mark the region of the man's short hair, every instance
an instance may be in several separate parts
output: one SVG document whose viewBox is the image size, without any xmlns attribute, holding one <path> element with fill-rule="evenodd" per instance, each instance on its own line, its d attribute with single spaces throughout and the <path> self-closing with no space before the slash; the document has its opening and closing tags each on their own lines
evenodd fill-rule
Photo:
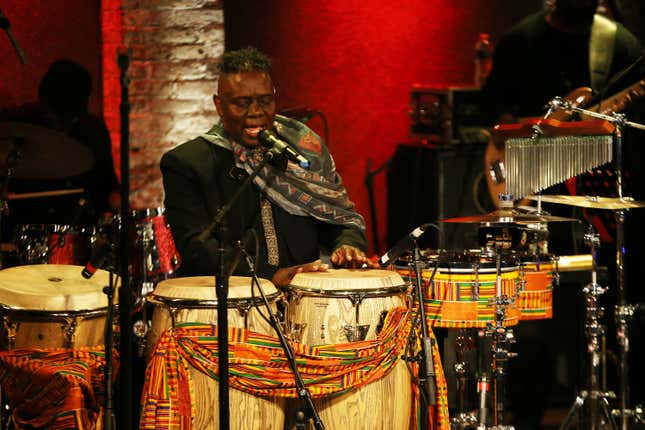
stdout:
<svg viewBox="0 0 645 430">
<path fill-rule="evenodd" d="M 252 47 L 248 47 L 242 49 L 225 52 L 219 65 L 219 69 L 220 73 L 225 74 L 244 72 L 262 72 L 271 73 L 271 59 L 265 54 L 256 48 Z"/>
</svg>

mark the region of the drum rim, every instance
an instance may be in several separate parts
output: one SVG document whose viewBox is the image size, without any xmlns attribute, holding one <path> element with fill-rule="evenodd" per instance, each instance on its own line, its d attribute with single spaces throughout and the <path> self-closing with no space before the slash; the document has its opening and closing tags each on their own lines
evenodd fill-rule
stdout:
<svg viewBox="0 0 645 430">
<path fill-rule="evenodd" d="M 90 318 L 107 315 L 108 306 L 94 309 L 66 310 L 61 310 L 51 311 L 39 309 L 16 308 L 8 306 L 4 304 L 0 304 L 0 313 L 4 317 L 19 317 L 35 319 L 39 321 L 56 321 L 62 319 L 82 317 L 86 318 Z M 113 306 L 115 312 L 118 312 L 118 303 Z"/>
<path fill-rule="evenodd" d="M 214 309 L 218 308 L 218 303 L 217 299 L 206 299 L 171 297 L 158 295 L 153 292 L 146 297 L 146 301 L 153 304 L 159 304 L 179 309 L 183 308 L 194 309 Z M 263 304 L 263 298 L 259 295 L 255 297 L 236 297 L 227 299 L 227 309 L 234 309 L 243 308 L 249 305 Z M 273 293 L 266 294 L 267 300 L 274 303 L 282 294 L 279 290 Z M 231 306 L 232 303 L 236 306 Z"/>
<path fill-rule="evenodd" d="M 407 292 L 411 287 L 409 283 L 404 282 L 404 284 L 395 286 L 367 289 L 363 288 L 359 289 L 343 290 L 328 290 L 320 288 L 293 286 L 295 285 L 290 285 L 284 288 L 288 293 L 293 292 L 302 296 L 330 297 L 339 298 L 346 298 L 353 295 L 364 295 L 364 297 L 388 297 Z"/>
</svg>

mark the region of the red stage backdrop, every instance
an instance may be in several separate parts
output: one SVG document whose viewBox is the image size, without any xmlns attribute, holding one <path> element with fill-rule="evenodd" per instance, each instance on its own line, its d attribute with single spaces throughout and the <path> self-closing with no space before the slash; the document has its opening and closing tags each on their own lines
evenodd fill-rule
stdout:
<svg viewBox="0 0 645 430">
<path fill-rule="evenodd" d="M 79 63 L 90 71 L 93 81 L 93 93 L 90 103 L 90 110 L 97 115 L 101 113 L 102 84 L 101 79 L 101 54 L 99 8 L 99 1 L 75 0 L 51 0 L 47 1 L 13 1 L 0 3 L 0 7 L 3 13 L 10 21 L 12 32 L 25 53 L 28 62 L 23 66 L 14 51 L 5 32 L 0 30 L 0 108 L 21 104 L 36 99 L 39 82 L 52 62 L 59 59 L 69 59 Z"/>
<path fill-rule="evenodd" d="M 280 105 L 284 107 L 304 105 L 321 110 L 328 118 L 330 131 L 329 145 L 351 196 L 358 209 L 370 223 L 368 197 L 364 183 L 367 158 L 371 158 L 374 166 L 380 165 L 392 155 L 397 144 L 409 140 L 408 102 L 411 83 L 471 85 L 474 79 L 473 49 L 479 33 L 490 32 L 494 41 L 513 23 L 540 7 L 540 1 L 490 0 L 445 0 L 361 1 L 331 0 L 323 1 L 301 0 L 297 2 L 285 0 L 262 1 L 246 0 L 231 0 L 224 3 L 227 48 L 239 48 L 250 44 L 261 48 L 273 57 Z M 383 175 L 375 180 L 380 243 L 384 246 L 386 234 L 386 200 L 385 179 Z M 311 121 L 317 131 L 322 130 L 317 119 Z"/>
</svg>

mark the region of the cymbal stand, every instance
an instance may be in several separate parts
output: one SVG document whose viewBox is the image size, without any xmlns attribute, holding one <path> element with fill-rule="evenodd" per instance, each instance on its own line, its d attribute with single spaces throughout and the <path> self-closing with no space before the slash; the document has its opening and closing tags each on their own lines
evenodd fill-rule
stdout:
<svg viewBox="0 0 645 430">
<path fill-rule="evenodd" d="M 629 371 L 628 367 L 629 339 L 628 325 L 635 311 L 636 306 L 628 304 L 626 298 L 625 275 L 625 226 L 626 210 L 615 211 L 616 225 L 616 259 L 617 281 L 617 303 L 615 310 L 616 336 L 619 348 L 619 409 L 613 410 L 612 414 L 620 419 L 620 430 L 627 430 L 629 420 L 638 417 L 637 411 L 629 408 Z M 615 172 L 618 197 L 623 200 L 623 130 L 626 126 L 637 129 L 645 130 L 645 125 L 640 124 L 627 120 L 626 115 L 619 113 L 613 113 L 609 115 L 582 109 L 556 96 L 550 103 L 551 108 L 564 109 L 611 122 L 615 126 L 614 137 L 615 159 Z"/>
<path fill-rule="evenodd" d="M 606 329 L 600 322 L 604 309 L 598 305 L 598 299 L 607 289 L 600 286 L 597 282 L 597 250 L 600 245 L 599 237 L 590 224 L 588 231 L 585 235 L 585 241 L 591 249 L 592 259 L 592 278 L 590 283 L 582 289 L 585 295 L 586 315 L 585 329 L 587 340 L 587 351 L 589 355 L 589 370 L 588 389 L 579 393 L 559 429 L 563 430 L 568 428 L 575 413 L 588 401 L 589 426 L 590 430 L 595 430 L 608 425 L 611 429 L 616 430 L 616 425 L 610 413 L 608 400 L 609 394 L 601 390 L 601 372 L 602 368 L 601 359 L 601 343 Z M 601 411 L 603 416 L 601 421 Z"/>
<path fill-rule="evenodd" d="M 501 250 L 496 247 L 496 293 L 495 298 L 491 300 L 491 304 L 495 306 L 495 324 L 489 324 L 485 331 L 486 336 L 492 338 L 491 352 L 492 356 L 491 367 L 493 379 L 493 402 L 494 406 L 493 423 L 492 429 L 503 430 L 513 430 L 512 426 L 503 425 L 504 417 L 505 379 L 507 373 L 506 366 L 507 360 L 514 357 L 518 354 L 509 351 L 511 344 L 516 343 L 512 329 L 505 328 L 504 324 L 508 307 L 514 299 L 502 294 L 501 257 Z M 486 428 L 486 413 L 480 413 L 479 429 Z M 485 397 L 483 393 L 480 401 L 480 409 L 485 407 Z M 486 371 L 483 374 L 483 381 L 486 382 Z"/>
</svg>

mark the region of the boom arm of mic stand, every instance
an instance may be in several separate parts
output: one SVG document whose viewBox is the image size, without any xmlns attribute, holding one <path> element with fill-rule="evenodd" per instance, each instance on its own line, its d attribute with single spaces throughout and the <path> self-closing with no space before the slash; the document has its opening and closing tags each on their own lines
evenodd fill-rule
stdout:
<svg viewBox="0 0 645 430">
<path fill-rule="evenodd" d="M 294 374 L 296 388 L 299 398 L 303 403 L 309 413 L 304 415 L 311 417 L 315 430 L 325 430 L 324 425 L 314 405 L 311 395 L 302 378 L 298 369 L 294 354 L 292 349 L 280 327 L 276 317 L 272 310 L 255 272 L 255 267 L 251 258 L 242 245 L 238 243 L 252 274 L 253 280 L 257 286 L 262 298 L 265 307 L 269 315 L 270 323 L 277 335 Z"/>
</svg>

